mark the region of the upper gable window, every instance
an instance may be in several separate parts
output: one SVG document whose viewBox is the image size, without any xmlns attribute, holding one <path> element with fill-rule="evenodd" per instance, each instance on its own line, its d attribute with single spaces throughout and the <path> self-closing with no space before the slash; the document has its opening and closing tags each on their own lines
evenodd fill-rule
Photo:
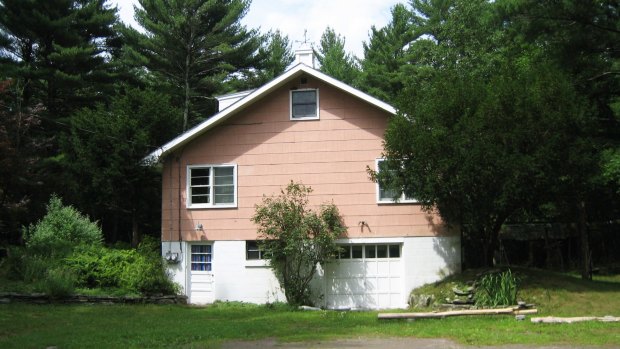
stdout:
<svg viewBox="0 0 620 349">
<path fill-rule="evenodd" d="M 308 120 L 319 119 L 319 111 L 318 104 L 319 98 L 318 89 L 304 89 L 300 90 L 291 90 L 290 97 L 291 102 L 290 115 L 291 120 Z"/>
<path fill-rule="evenodd" d="M 377 203 L 416 203 L 417 201 L 415 198 L 409 197 L 402 191 L 398 192 L 393 189 L 384 188 L 377 182 Z M 376 170 L 379 172 L 383 170 L 386 170 L 384 165 L 384 159 L 376 159 Z"/>
<path fill-rule="evenodd" d="M 236 196 L 237 192 L 236 183 L 237 168 L 236 165 L 223 164 L 219 165 L 196 165 L 188 166 L 187 171 L 187 208 L 217 208 L 236 207 Z"/>
</svg>

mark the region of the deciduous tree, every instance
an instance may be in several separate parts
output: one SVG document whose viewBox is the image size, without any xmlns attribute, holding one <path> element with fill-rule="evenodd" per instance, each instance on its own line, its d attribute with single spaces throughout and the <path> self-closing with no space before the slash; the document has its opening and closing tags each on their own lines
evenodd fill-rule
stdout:
<svg viewBox="0 0 620 349">
<path fill-rule="evenodd" d="M 251 220 L 258 225 L 258 234 L 263 240 L 261 245 L 270 265 L 280 282 L 288 302 L 293 305 L 311 304 L 311 296 L 310 283 L 317 269 L 317 265 L 325 263 L 334 256 L 338 249 L 335 240 L 347 231 L 337 208 L 334 204 L 324 204 L 317 213 L 308 208 L 308 196 L 312 190 L 302 184 L 291 182 L 277 197 L 264 197 L 262 202 L 256 206 L 256 211 Z"/>
</svg>

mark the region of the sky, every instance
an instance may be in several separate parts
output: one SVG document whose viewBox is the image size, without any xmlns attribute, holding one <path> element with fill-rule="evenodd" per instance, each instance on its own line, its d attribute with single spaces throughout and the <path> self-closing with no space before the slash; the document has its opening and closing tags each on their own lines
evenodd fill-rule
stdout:
<svg viewBox="0 0 620 349">
<path fill-rule="evenodd" d="M 253 0 L 247 15 L 243 18 L 242 23 L 248 28 L 260 28 L 261 32 L 278 29 L 293 41 L 293 49 L 297 48 L 300 42 L 304 41 L 304 31 L 307 30 L 307 41 L 317 47 L 322 33 L 329 25 L 337 33 L 345 37 L 345 49 L 359 58 L 363 57 L 363 41 L 367 42 L 371 26 L 374 25 L 378 28 L 385 26 L 390 20 L 390 10 L 395 4 L 404 2 L 406 0 Z M 137 0 L 110 0 L 118 5 L 121 18 L 125 23 L 135 25 L 133 18 L 133 4 L 137 4 Z"/>
</svg>

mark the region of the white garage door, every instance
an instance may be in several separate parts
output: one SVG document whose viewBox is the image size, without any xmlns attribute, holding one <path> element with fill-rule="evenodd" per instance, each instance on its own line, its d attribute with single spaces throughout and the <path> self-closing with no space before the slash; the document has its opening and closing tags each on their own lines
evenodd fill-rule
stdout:
<svg viewBox="0 0 620 349">
<path fill-rule="evenodd" d="M 213 254 L 213 248 L 211 244 L 202 244 L 200 245 L 192 245 L 190 252 L 191 256 L 190 261 L 190 283 L 189 302 L 193 304 L 204 304 L 213 303 L 214 297 L 212 262 Z"/>
<path fill-rule="evenodd" d="M 343 250 L 338 259 L 327 265 L 325 269 L 326 285 L 326 307 L 331 308 L 397 308 L 402 306 L 402 277 L 401 244 L 352 244 L 350 245 L 341 245 Z"/>
</svg>

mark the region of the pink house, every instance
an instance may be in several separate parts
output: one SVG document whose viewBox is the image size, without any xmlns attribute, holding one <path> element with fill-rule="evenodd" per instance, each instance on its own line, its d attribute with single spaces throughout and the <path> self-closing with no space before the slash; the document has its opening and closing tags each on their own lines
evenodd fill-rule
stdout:
<svg viewBox="0 0 620 349">
<path fill-rule="evenodd" d="M 338 206 L 348 228 L 348 234 L 338 241 L 345 251 L 340 257 L 321 267 L 312 285 L 317 305 L 329 308 L 397 308 L 406 306 L 411 289 L 460 270 L 460 237 L 442 224 L 440 217 L 423 212 L 415 200 L 404 197 L 397 202 L 368 177 L 367 167 L 378 168 L 381 161 L 382 139 L 388 120 L 396 112 L 393 107 L 312 68 L 312 50 L 300 50 L 297 54 L 297 64 L 275 79 L 258 89 L 219 97 L 220 110 L 216 115 L 164 145 L 149 157 L 163 163 L 162 250 L 174 279 L 193 304 L 210 303 L 217 300 L 262 303 L 285 300 L 281 288 L 256 245 L 256 228 L 250 219 L 263 196 L 276 194 L 292 180 L 312 187 L 311 204 L 332 202 Z"/>
</svg>

